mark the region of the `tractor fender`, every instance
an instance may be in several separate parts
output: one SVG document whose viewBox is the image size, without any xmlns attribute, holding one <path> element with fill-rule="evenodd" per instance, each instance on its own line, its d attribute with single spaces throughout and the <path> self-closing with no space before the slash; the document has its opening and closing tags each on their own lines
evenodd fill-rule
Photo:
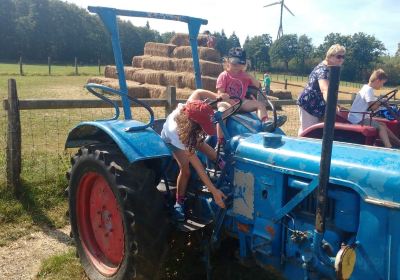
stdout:
<svg viewBox="0 0 400 280">
<path fill-rule="evenodd" d="M 133 120 L 108 120 L 106 121 L 97 121 L 83 122 L 78 125 L 69 132 L 68 137 L 66 141 L 65 148 L 75 148 L 90 144 L 109 143 L 115 143 L 126 157 L 130 163 L 141 160 L 171 156 L 169 149 L 159 135 L 151 128 L 135 131 L 125 131 L 128 129 L 144 125 L 141 122 Z"/>
</svg>

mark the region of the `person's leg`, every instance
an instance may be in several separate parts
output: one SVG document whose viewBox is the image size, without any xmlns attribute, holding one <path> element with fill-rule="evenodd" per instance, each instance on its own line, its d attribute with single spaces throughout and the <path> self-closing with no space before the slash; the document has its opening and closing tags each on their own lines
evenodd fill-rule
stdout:
<svg viewBox="0 0 400 280">
<path fill-rule="evenodd" d="M 388 130 L 385 124 L 379 123 L 379 127 L 378 130 L 379 136 L 383 143 L 385 147 L 390 148 L 392 147 L 392 145 L 389 139 L 388 132 Z"/>
<path fill-rule="evenodd" d="M 310 114 L 306 111 L 303 108 L 299 107 L 299 114 L 300 124 L 298 132 L 299 137 L 303 132 L 304 130 L 313 125 L 318 123 L 319 121 L 320 120 L 316 117 Z"/>
<path fill-rule="evenodd" d="M 217 157 L 217 154 L 215 150 L 210 146 L 207 143 L 203 142 L 198 146 L 198 150 L 206 155 L 210 160 L 215 161 L 216 161 Z"/>
<path fill-rule="evenodd" d="M 248 100 L 243 100 L 242 107 L 241 105 L 240 111 L 243 112 L 251 112 L 256 111 L 257 115 L 260 120 L 264 122 L 265 121 L 268 119 L 268 115 L 266 107 L 264 104 L 256 100 L 250 100 L 246 99 Z"/>
<path fill-rule="evenodd" d="M 391 130 L 386 127 L 387 133 L 391 142 L 392 143 L 396 145 L 396 146 L 400 146 L 400 140 Z"/>
<path fill-rule="evenodd" d="M 185 151 L 180 149 L 177 149 L 173 151 L 173 155 L 177 162 L 180 170 L 177 179 L 177 198 L 184 198 L 186 192 L 186 188 L 190 177 L 190 169 L 189 160 L 187 156 Z"/>
<path fill-rule="evenodd" d="M 224 138 L 223 132 L 219 124 L 216 125 L 217 133 L 218 144 L 224 144 L 220 142 L 222 142 Z M 231 106 L 228 102 L 219 102 L 217 106 L 218 106 L 218 111 L 223 112 Z"/>
</svg>

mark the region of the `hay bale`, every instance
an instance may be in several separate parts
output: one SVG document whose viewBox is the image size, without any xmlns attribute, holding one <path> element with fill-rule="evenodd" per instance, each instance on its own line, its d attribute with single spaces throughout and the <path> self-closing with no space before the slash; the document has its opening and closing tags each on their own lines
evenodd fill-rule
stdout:
<svg viewBox="0 0 400 280">
<path fill-rule="evenodd" d="M 147 70 L 147 72 L 145 75 L 145 82 L 149 84 L 164 85 L 165 85 L 164 73 L 161 71 L 151 71 Z M 146 71 L 145 69 L 144 71 Z"/>
<path fill-rule="evenodd" d="M 107 65 L 104 70 L 104 76 L 107 78 L 118 78 L 117 70 L 115 66 Z"/>
<path fill-rule="evenodd" d="M 169 43 L 178 46 L 189 46 L 190 44 L 189 39 L 189 35 L 184 33 L 176 33 L 171 39 Z M 202 46 L 206 47 L 207 45 L 207 35 L 201 34 L 199 34 L 197 40 L 198 46 Z"/>
<path fill-rule="evenodd" d="M 132 67 L 141 68 L 143 68 L 143 60 L 150 58 L 152 56 L 146 55 L 142 55 L 144 56 L 134 56 L 132 59 Z"/>
<path fill-rule="evenodd" d="M 202 83 L 202 88 L 208 90 L 215 92 L 216 88 L 216 78 L 207 76 L 203 76 L 201 77 Z M 195 77 L 194 74 L 188 73 L 187 73 L 183 75 L 183 82 L 186 88 L 195 89 L 196 89 Z"/>
<path fill-rule="evenodd" d="M 198 49 L 199 59 L 209 61 L 215 62 L 219 62 L 221 61 L 221 57 L 218 51 L 214 49 L 205 47 L 198 47 Z M 181 46 L 175 48 L 171 56 L 179 59 L 186 58 L 192 58 L 192 54 L 191 47 L 189 46 Z"/>
<path fill-rule="evenodd" d="M 147 42 L 144 47 L 144 55 L 156 56 L 167 57 L 171 57 L 171 55 L 173 52 L 176 46 L 177 45 L 172 44 L 168 44 L 151 42 Z"/>
<path fill-rule="evenodd" d="M 164 72 L 164 77 L 165 85 L 176 86 L 174 87 L 181 88 L 185 87 L 185 85 L 183 81 L 183 77 L 185 74 L 186 73 L 168 72 Z"/>
<path fill-rule="evenodd" d="M 276 90 L 270 90 L 269 96 L 277 97 L 278 99 L 283 100 L 289 99 L 293 99 L 291 92 L 291 91 L 279 89 L 274 89 Z"/>
<path fill-rule="evenodd" d="M 193 89 L 188 88 L 184 88 L 182 89 L 177 89 L 176 91 L 176 95 L 177 99 L 188 99 L 191 94 L 192 94 L 193 90 Z"/>
<path fill-rule="evenodd" d="M 132 81 L 127 81 L 128 93 L 130 96 L 138 98 L 149 98 L 150 96 L 149 91 L 146 87 L 142 86 L 136 82 Z M 103 78 L 93 77 L 88 80 L 88 82 L 90 82 L 100 84 L 114 89 L 119 90 L 119 84 L 118 80 L 109 78 Z"/>
<path fill-rule="evenodd" d="M 206 76 L 217 77 L 223 70 L 223 68 L 222 64 L 218 63 L 201 60 L 200 61 L 200 66 L 202 75 Z M 192 59 L 177 59 L 173 62 L 175 62 L 175 70 L 179 72 L 187 72 L 192 73 L 194 72 Z"/>
<path fill-rule="evenodd" d="M 159 70 L 174 71 L 175 69 L 175 62 L 174 64 L 175 59 L 160 57 L 151 57 L 144 59 L 142 62 L 142 67 L 148 69 Z"/>
<path fill-rule="evenodd" d="M 118 79 L 118 75 L 117 71 L 116 66 L 111 66 L 109 65 L 105 67 L 105 77 L 107 78 L 111 78 Z M 133 80 L 132 77 L 133 73 L 135 72 L 137 68 L 128 67 L 124 67 L 124 71 L 126 80 Z"/>
</svg>

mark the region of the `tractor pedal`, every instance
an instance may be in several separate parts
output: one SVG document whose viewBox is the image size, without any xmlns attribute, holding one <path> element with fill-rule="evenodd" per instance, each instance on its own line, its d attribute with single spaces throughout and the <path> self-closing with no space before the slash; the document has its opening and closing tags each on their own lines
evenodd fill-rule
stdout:
<svg viewBox="0 0 400 280">
<path fill-rule="evenodd" d="M 161 192 L 163 193 L 167 192 L 166 186 L 164 180 L 160 180 L 162 181 L 157 185 L 157 189 Z M 172 186 L 170 184 L 169 187 L 170 191 L 172 191 L 176 190 L 176 186 Z"/>
<path fill-rule="evenodd" d="M 177 225 L 178 230 L 182 231 L 183 232 L 192 232 L 203 229 L 206 226 L 213 221 L 202 221 L 196 218 L 192 217 L 190 217 L 183 222 L 178 224 Z"/>
</svg>

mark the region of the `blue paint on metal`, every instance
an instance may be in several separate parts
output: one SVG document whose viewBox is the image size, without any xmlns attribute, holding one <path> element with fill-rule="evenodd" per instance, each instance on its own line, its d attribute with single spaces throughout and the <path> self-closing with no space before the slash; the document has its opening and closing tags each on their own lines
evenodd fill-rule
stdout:
<svg viewBox="0 0 400 280">
<path fill-rule="evenodd" d="M 117 16 L 139 17 L 160 19 L 178 21 L 187 23 L 189 32 L 190 44 L 192 49 L 193 63 L 197 88 L 202 88 L 201 75 L 197 45 L 197 38 L 199 31 L 201 25 L 205 25 L 209 22 L 204 19 L 186 16 L 136 11 L 123 10 L 104 7 L 97 7 L 89 6 L 88 10 L 93 13 L 97 13 L 99 15 L 111 37 L 113 52 L 118 75 L 121 97 L 123 105 L 125 119 L 132 119 L 132 115 L 130 107 L 130 103 L 127 97 L 128 93 L 121 48 L 117 20 Z"/>
<path fill-rule="evenodd" d="M 150 128 L 136 132 L 126 132 L 126 129 L 137 126 L 142 126 L 143 123 L 133 120 L 116 120 L 114 121 L 104 121 L 84 122 L 75 127 L 69 134 L 66 144 L 66 148 L 73 148 L 82 146 L 82 143 L 88 144 L 101 142 L 104 140 L 104 136 L 107 136 L 114 141 L 127 158 L 130 163 L 140 160 L 152 158 L 171 156 L 170 151 L 158 134 Z"/>
<path fill-rule="evenodd" d="M 330 182 L 350 187 L 360 194 L 362 198 L 374 198 L 393 202 L 400 203 L 400 195 L 397 182 L 400 182 L 400 152 L 389 149 L 377 148 L 354 144 L 335 142 L 332 153 L 332 158 Z M 267 165 L 276 170 L 289 174 L 295 174 L 300 175 L 306 178 L 314 178 L 318 175 L 321 146 L 321 140 L 301 138 L 293 138 L 282 136 L 283 145 L 278 148 L 267 148 L 263 147 L 263 137 L 264 133 L 259 133 L 242 140 L 237 147 L 235 155 L 235 160 L 240 161 L 248 161 L 255 162 L 263 166 Z"/>
</svg>

